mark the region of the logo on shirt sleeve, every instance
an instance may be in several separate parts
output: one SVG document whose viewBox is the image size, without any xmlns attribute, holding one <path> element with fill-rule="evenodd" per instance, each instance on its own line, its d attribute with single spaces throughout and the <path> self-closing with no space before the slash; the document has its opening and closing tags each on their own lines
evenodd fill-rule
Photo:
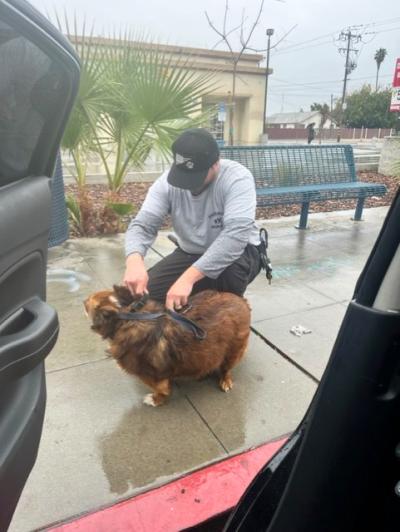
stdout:
<svg viewBox="0 0 400 532">
<path fill-rule="evenodd" d="M 211 228 L 212 229 L 222 229 L 223 227 L 223 213 L 221 212 L 215 212 L 208 216 Z"/>
</svg>

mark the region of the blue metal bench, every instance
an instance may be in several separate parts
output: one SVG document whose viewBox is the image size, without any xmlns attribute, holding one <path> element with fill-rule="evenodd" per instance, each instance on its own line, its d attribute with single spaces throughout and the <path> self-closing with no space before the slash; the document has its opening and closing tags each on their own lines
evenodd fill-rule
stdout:
<svg viewBox="0 0 400 532">
<path fill-rule="evenodd" d="M 335 144 L 336 145 L 305 146 L 288 145 L 284 146 L 228 146 L 221 148 L 221 158 L 231 159 L 242 164 L 251 171 L 256 181 L 257 199 L 257 205 L 261 207 L 283 204 L 302 204 L 299 229 L 306 229 L 309 206 L 311 201 L 336 200 L 354 198 L 358 200 L 355 211 L 354 220 L 361 220 L 365 198 L 369 196 L 377 196 L 385 194 L 387 190 L 383 184 L 358 182 L 355 167 L 352 146 Z"/>
</svg>

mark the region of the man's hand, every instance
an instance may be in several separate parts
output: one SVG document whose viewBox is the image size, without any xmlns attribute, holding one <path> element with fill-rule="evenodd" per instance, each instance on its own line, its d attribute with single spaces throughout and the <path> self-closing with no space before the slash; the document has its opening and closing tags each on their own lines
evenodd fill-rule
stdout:
<svg viewBox="0 0 400 532">
<path fill-rule="evenodd" d="M 123 280 L 124 284 L 128 287 L 132 294 L 142 296 L 148 293 L 147 286 L 149 278 L 144 264 L 143 258 L 139 253 L 134 253 L 128 256 L 126 262 L 126 268 Z"/>
<path fill-rule="evenodd" d="M 193 289 L 193 285 L 205 276 L 193 266 L 185 271 L 171 287 L 167 293 L 166 304 L 167 309 L 174 310 L 179 310 L 188 303 L 188 299 Z"/>
<path fill-rule="evenodd" d="M 171 310 L 179 310 L 187 304 L 188 300 L 193 288 L 193 283 L 191 283 L 182 278 L 182 275 L 171 287 L 167 294 L 166 303 L 166 307 Z"/>
</svg>

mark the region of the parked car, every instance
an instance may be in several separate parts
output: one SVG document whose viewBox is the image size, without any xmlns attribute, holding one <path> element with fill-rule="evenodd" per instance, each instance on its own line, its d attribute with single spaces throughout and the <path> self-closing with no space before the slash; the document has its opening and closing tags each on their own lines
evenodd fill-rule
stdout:
<svg viewBox="0 0 400 532">
<path fill-rule="evenodd" d="M 400 191 L 398 191 L 379 236 L 356 285 L 353 298 L 349 305 L 332 351 L 330 359 L 314 398 L 301 424 L 284 446 L 259 473 L 244 495 L 224 527 L 225 532 L 263 531 L 274 532 L 354 532 L 370 530 L 376 532 L 394 532 L 400 530 L 400 225 Z"/>
</svg>

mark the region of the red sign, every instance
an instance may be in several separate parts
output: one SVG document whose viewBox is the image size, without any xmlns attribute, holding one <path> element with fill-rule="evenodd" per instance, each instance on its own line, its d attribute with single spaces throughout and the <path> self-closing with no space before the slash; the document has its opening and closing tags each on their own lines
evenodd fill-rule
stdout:
<svg viewBox="0 0 400 532">
<path fill-rule="evenodd" d="M 393 82 L 392 91 L 392 96 L 391 100 L 390 111 L 395 112 L 400 112 L 400 58 L 397 58 Z"/>
<path fill-rule="evenodd" d="M 400 87 L 400 58 L 398 58 L 396 62 L 396 64 L 393 82 L 393 87 Z"/>
</svg>

